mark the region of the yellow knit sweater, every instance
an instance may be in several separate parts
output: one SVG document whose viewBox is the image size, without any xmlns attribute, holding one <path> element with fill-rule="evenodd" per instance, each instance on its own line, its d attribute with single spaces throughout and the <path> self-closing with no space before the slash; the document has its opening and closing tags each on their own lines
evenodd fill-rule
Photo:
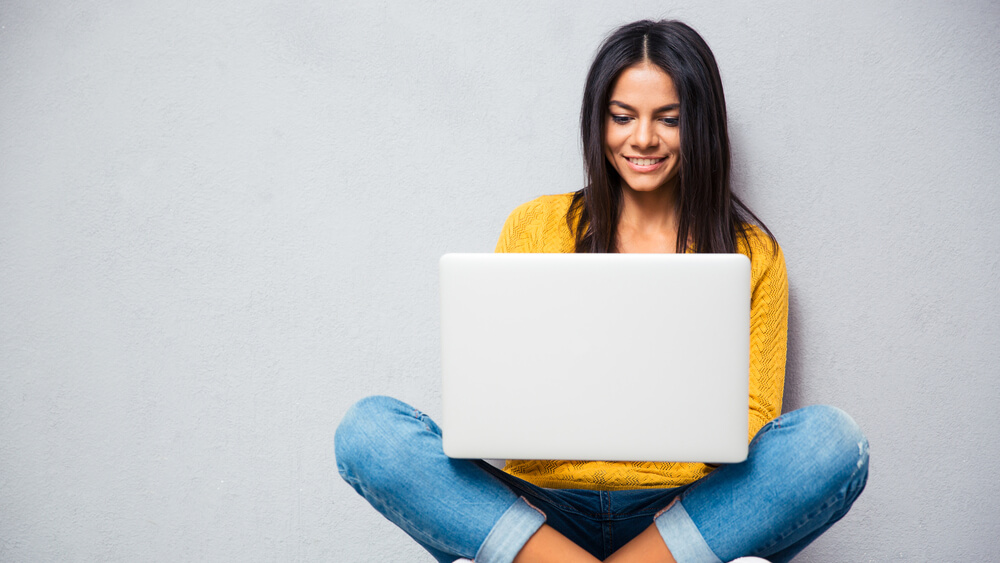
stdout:
<svg viewBox="0 0 1000 563">
<path fill-rule="evenodd" d="M 752 256 L 743 240 L 738 241 L 738 251 L 751 257 L 751 319 L 749 381 L 749 440 L 767 423 L 780 414 L 783 389 L 786 354 L 788 289 L 784 260 L 780 248 L 774 254 L 772 244 L 766 235 L 754 228 L 749 244 Z M 690 483 L 710 473 L 714 467 L 701 463 L 575 461 L 546 460 L 507 460 L 504 471 L 541 487 L 604 490 L 621 490 L 647 488 L 670 488 Z M 495 252 L 554 253 L 570 253 L 574 251 L 574 237 L 566 222 L 566 216 L 573 194 L 542 196 L 520 206 L 511 213 L 504 226 Z"/>
</svg>

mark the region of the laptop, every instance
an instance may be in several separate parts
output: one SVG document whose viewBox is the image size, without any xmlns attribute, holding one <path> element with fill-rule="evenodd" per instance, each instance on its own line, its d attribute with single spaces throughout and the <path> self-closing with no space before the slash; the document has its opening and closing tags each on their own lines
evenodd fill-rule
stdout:
<svg viewBox="0 0 1000 563">
<path fill-rule="evenodd" d="M 744 461 L 748 448 L 748 393 L 750 293 L 750 261 L 743 254 L 446 254 L 440 259 L 443 451 L 452 458 L 507 459 L 540 459 L 730 463 Z"/>
</svg>

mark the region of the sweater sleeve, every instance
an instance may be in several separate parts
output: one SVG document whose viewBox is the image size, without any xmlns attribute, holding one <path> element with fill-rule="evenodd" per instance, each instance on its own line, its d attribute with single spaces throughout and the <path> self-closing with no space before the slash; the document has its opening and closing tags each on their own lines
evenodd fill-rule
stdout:
<svg viewBox="0 0 1000 563">
<path fill-rule="evenodd" d="M 788 293 L 788 284 L 783 254 L 780 248 L 774 253 L 772 243 L 765 237 L 753 237 L 753 268 L 752 277 L 754 281 L 751 297 L 751 317 L 749 385 L 749 436 L 750 440 L 768 422 L 781 414 L 787 345 Z"/>
</svg>

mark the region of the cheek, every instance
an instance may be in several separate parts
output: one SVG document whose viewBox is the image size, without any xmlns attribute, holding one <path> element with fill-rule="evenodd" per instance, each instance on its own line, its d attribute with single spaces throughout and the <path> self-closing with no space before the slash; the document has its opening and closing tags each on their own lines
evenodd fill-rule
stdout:
<svg viewBox="0 0 1000 563">
<path fill-rule="evenodd" d="M 605 133 L 604 140 L 604 151 L 609 160 L 613 160 L 615 155 L 616 155 L 622 144 L 626 135 L 618 134 L 617 135 L 613 132 Z"/>
<path fill-rule="evenodd" d="M 675 128 L 675 132 L 668 141 L 672 150 L 675 152 L 680 152 L 681 141 L 679 128 Z"/>
<path fill-rule="evenodd" d="M 613 138 L 612 140 L 607 134 L 604 138 L 603 148 L 605 156 L 613 165 L 614 161 Z"/>
</svg>

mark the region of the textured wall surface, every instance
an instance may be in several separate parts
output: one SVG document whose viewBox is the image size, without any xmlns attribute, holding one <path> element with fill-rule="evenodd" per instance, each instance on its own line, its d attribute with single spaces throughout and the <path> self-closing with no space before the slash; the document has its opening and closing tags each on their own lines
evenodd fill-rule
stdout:
<svg viewBox="0 0 1000 563">
<path fill-rule="evenodd" d="M 435 415 L 440 410 L 436 258 L 445 251 L 490 251 L 508 211 L 537 195 L 576 190 L 582 179 L 577 120 L 584 75 L 600 39 L 616 25 L 643 17 L 680 17 L 702 32 L 716 53 L 727 89 L 739 191 L 773 230 L 786 251 L 792 307 L 786 408 L 829 402 L 851 412 L 870 436 L 870 484 L 849 515 L 803 553 L 801 561 L 986 561 L 1000 558 L 998 368 L 1000 364 L 1000 154 L 1000 9 L 995 2 L 628 2 L 479 2 L 75 1 L 0 0 L 0 561 L 427 561 L 431 559 L 360 499 L 336 474 L 331 436 L 350 403 L 373 392 L 395 395 Z"/>
</svg>

